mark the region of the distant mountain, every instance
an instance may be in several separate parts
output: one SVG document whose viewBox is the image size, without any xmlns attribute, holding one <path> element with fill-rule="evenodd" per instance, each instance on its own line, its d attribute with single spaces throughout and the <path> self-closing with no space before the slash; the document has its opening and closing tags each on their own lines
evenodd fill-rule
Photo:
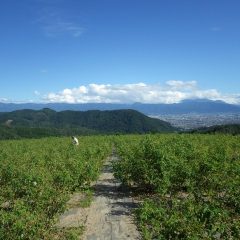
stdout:
<svg viewBox="0 0 240 240">
<path fill-rule="evenodd" d="M 100 111 L 109 110 L 131 109 L 132 104 L 122 104 L 102 103 L 87 103 L 79 104 L 59 103 L 18 103 L 20 104 L 12 103 L 1 103 L 0 101 L 0 112 L 9 112 L 17 110 L 29 109 L 36 110 L 40 110 L 44 108 L 47 108 L 52 109 L 56 111 L 61 111 L 70 110 L 77 111 L 98 110 L 102 110 Z"/>
<path fill-rule="evenodd" d="M 0 123 L 2 131 L 5 135 L 8 128 L 12 135 L 16 133 L 11 129 L 20 129 L 20 132 L 24 131 L 28 134 L 30 128 L 32 132 L 31 135 L 36 135 L 34 128 L 42 136 L 49 128 L 53 135 L 59 135 L 59 131 L 65 134 L 68 133 L 72 134 L 74 129 L 78 133 L 84 132 L 87 133 L 101 133 L 105 134 L 114 133 L 137 133 L 160 132 L 172 132 L 177 130 L 166 122 L 161 120 L 148 117 L 134 110 L 122 110 L 104 111 L 94 110 L 82 112 L 80 111 L 65 111 L 57 112 L 50 109 L 46 108 L 41 110 L 19 110 L 11 112 L 0 113 Z"/>
<path fill-rule="evenodd" d="M 229 113 L 240 113 L 240 106 L 238 105 L 229 104 L 222 101 L 213 101 L 205 99 L 195 99 L 193 100 L 185 100 L 179 103 L 171 104 L 136 104 L 134 105 L 134 109 L 142 112 L 148 115 L 174 114 L 190 114 L 194 113 L 198 114 Z"/>
<path fill-rule="evenodd" d="M 171 104 L 145 104 L 141 103 L 127 104 L 98 103 L 77 104 L 57 103 L 40 104 L 34 103 L 19 104 L 9 103 L 0 103 L 0 112 L 8 112 L 18 110 L 26 109 L 39 110 L 43 108 L 49 108 L 58 111 L 72 110 L 76 111 L 99 110 L 110 110 L 127 109 L 131 109 L 136 110 L 144 114 L 149 115 L 174 114 L 184 114 L 195 113 L 199 114 L 210 113 L 240 113 L 240 105 L 235 105 L 226 103 L 222 101 L 213 101 L 206 99 L 194 99 L 190 100 L 185 100 L 179 103 Z"/>
</svg>

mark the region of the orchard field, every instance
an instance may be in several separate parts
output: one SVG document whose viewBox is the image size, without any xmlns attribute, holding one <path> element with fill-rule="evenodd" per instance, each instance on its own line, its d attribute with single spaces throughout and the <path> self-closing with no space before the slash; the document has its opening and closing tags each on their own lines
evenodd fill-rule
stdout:
<svg viewBox="0 0 240 240">
<path fill-rule="evenodd" d="M 169 135 L 129 136 L 123 136 L 116 139 L 116 146 L 120 160 L 114 164 L 115 176 L 125 184 L 134 187 L 143 200 L 142 204 L 136 213 L 138 223 L 144 239 L 240 239 L 240 137 L 227 135 L 167 134 Z"/>
<path fill-rule="evenodd" d="M 28 140 L 12 140 L 0 141 L 0 240 L 32 239 L 54 239 L 54 230 L 55 217 L 62 212 L 71 192 L 76 191 L 82 191 L 86 190 L 91 182 L 97 179 L 103 163 L 106 158 L 111 152 L 112 148 L 109 140 L 102 136 L 94 137 L 79 137 L 79 146 L 71 145 L 71 138 L 51 138 Z"/>
<path fill-rule="evenodd" d="M 120 179 L 122 183 L 131 187 L 141 203 L 135 214 L 138 226 L 144 239 L 240 239 L 240 137 L 228 135 L 172 134 L 155 134 L 151 135 L 86 136 L 79 138 L 80 146 L 72 146 L 71 139 L 66 137 L 23 140 L 12 140 L 0 141 L 0 240 L 25 239 L 55 239 L 54 225 L 59 214 L 63 212 L 70 193 L 77 191 L 83 191 L 89 188 L 91 182 L 97 179 L 105 159 L 111 154 L 113 145 L 120 159 L 113 164 L 115 177 Z"/>
</svg>

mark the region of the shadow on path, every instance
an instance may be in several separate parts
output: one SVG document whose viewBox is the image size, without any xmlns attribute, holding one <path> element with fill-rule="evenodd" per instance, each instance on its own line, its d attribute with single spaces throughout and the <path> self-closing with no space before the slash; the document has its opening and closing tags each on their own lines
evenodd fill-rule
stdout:
<svg viewBox="0 0 240 240">
<path fill-rule="evenodd" d="M 90 208 L 86 224 L 86 230 L 83 239 L 88 240 L 97 240 L 95 239 L 104 240 L 110 240 L 140 239 L 140 235 L 135 224 L 132 212 L 138 205 L 131 196 L 131 193 L 128 188 L 122 188 L 121 183 L 114 178 L 113 173 L 112 166 L 111 162 L 117 160 L 117 156 L 111 156 L 107 161 L 103 168 L 99 179 L 93 187 L 94 191 L 94 199 Z"/>
</svg>

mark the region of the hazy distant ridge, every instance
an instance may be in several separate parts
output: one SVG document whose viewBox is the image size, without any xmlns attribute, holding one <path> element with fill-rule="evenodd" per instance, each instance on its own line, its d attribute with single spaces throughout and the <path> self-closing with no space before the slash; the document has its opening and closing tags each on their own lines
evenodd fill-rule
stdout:
<svg viewBox="0 0 240 240">
<path fill-rule="evenodd" d="M 186 100 L 179 103 L 171 104 L 145 104 L 141 103 L 127 104 L 98 103 L 75 104 L 59 103 L 49 103 L 45 104 L 29 103 L 16 104 L 12 103 L 0 103 L 0 112 L 8 112 L 18 110 L 26 109 L 39 110 L 43 108 L 50 108 L 56 111 L 73 110 L 77 111 L 98 110 L 110 110 L 127 109 L 131 109 L 136 110 L 147 115 L 172 114 L 204 113 L 240 113 L 240 106 L 226 103 L 221 101 L 213 101 L 205 99 L 200 99 L 196 100 Z"/>
</svg>

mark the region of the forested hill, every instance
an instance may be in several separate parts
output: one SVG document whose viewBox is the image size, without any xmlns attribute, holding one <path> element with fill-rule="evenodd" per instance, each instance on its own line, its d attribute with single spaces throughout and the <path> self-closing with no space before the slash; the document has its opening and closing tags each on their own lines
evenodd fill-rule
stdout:
<svg viewBox="0 0 240 240">
<path fill-rule="evenodd" d="M 196 129 L 191 131 L 191 133 L 206 133 L 210 134 L 221 133 L 226 134 L 239 135 L 240 133 L 240 124 L 228 124 L 224 125 L 217 125 L 208 127 L 204 127 Z"/>
<path fill-rule="evenodd" d="M 12 131 L 19 128 L 24 129 L 25 132 L 35 129 L 44 136 L 48 129 L 55 134 L 52 135 L 58 135 L 60 129 L 64 136 L 67 133 L 72 134 L 75 130 L 78 133 L 84 132 L 85 133 L 136 133 L 159 132 L 174 132 L 176 129 L 166 122 L 161 120 L 148 117 L 134 110 L 120 110 L 104 111 L 94 110 L 82 112 L 80 111 L 66 111 L 58 112 L 46 108 L 41 110 L 21 110 L 5 113 L 0 113 L 0 121 L 2 132 L 4 128 L 5 135 L 7 130 Z M 47 130 L 43 131 L 43 129 Z"/>
</svg>

